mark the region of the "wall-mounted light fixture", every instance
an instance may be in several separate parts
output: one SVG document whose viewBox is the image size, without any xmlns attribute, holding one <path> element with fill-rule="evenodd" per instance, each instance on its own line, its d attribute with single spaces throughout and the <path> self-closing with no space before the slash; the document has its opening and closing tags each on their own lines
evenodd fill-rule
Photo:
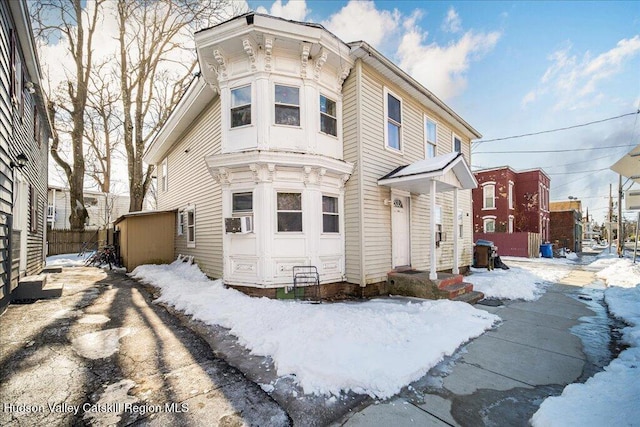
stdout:
<svg viewBox="0 0 640 427">
<path fill-rule="evenodd" d="M 25 87 L 30 94 L 36 93 L 35 92 L 35 86 L 33 82 L 29 81 L 27 83 L 26 81 Z"/>
<path fill-rule="evenodd" d="M 27 156 L 23 153 L 19 153 L 16 158 L 16 162 L 11 161 L 10 163 L 10 167 L 13 168 L 17 167 L 21 169 L 25 167 L 28 160 Z"/>
</svg>

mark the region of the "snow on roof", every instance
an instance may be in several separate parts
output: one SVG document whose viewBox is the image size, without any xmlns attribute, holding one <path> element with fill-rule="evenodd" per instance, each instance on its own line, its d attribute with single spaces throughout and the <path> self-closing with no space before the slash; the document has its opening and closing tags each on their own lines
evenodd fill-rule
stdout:
<svg viewBox="0 0 640 427">
<path fill-rule="evenodd" d="M 382 178 L 381 179 L 397 178 L 440 171 L 444 169 L 461 154 L 457 152 L 454 152 L 418 161 L 406 166 L 402 166 L 396 169 Z"/>
</svg>

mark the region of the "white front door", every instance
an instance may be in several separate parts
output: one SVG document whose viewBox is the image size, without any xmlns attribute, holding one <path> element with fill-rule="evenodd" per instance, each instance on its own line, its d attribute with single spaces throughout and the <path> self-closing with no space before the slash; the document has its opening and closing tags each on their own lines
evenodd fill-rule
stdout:
<svg viewBox="0 0 640 427">
<path fill-rule="evenodd" d="M 409 221 L 410 217 L 409 202 L 409 197 L 393 196 L 392 217 L 392 246 L 393 268 L 410 265 L 410 226 Z"/>
</svg>

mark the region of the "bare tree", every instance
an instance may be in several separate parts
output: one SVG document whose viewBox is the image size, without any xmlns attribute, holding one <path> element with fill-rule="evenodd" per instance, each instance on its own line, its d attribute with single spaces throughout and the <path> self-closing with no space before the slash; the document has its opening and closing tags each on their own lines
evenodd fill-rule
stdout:
<svg viewBox="0 0 640 427">
<path fill-rule="evenodd" d="M 32 13 L 36 26 L 36 33 L 42 41 L 62 39 L 74 63 L 73 69 L 65 69 L 66 80 L 53 92 L 48 94 L 50 100 L 49 109 L 53 119 L 54 133 L 51 148 L 51 155 L 64 172 L 69 184 L 70 192 L 71 212 L 69 220 L 72 229 L 83 230 L 88 214 L 84 203 L 83 192 L 85 172 L 84 143 L 85 111 L 88 93 L 87 88 L 92 69 L 93 47 L 93 38 L 100 20 L 102 7 L 106 0 L 94 0 L 91 8 L 83 7 L 83 0 L 41 0 L 32 3 Z M 71 147 L 71 161 L 65 159 L 59 151 L 62 133 L 69 135 Z"/>
<path fill-rule="evenodd" d="M 117 7 L 119 30 L 119 52 L 120 82 L 123 122 L 123 137 L 127 158 L 129 177 L 130 211 L 142 210 L 145 195 L 151 183 L 153 164 L 144 169 L 142 159 L 146 147 L 152 138 L 163 125 L 189 83 L 196 66 L 196 58 L 191 43 L 194 31 L 200 26 L 217 22 L 238 12 L 230 0 L 182 0 L 132 1 L 120 0 Z M 176 60 L 180 53 L 189 53 L 189 60 L 180 59 Z"/>
<path fill-rule="evenodd" d="M 122 121 L 118 110 L 120 99 L 120 93 L 117 82 L 108 68 L 110 61 L 107 60 L 95 66 L 90 79 L 90 88 L 87 106 L 87 122 L 85 128 L 85 137 L 87 145 L 86 163 L 87 175 L 94 180 L 102 192 L 111 193 L 111 183 L 112 163 L 115 152 L 122 141 Z"/>
</svg>

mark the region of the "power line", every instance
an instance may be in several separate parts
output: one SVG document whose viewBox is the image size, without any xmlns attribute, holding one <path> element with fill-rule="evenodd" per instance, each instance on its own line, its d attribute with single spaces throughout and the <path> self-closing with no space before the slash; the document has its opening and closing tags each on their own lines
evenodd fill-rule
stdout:
<svg viewBox="0 0 640 427">
<path fill-rule="evenodd" d="M 557 189 L 576 182 L 580 181 L 584 179 L 584 177 L 581 177 L 571 181 L 555 186 L 551 185 L 551 190 L 557 190 Z"/>
<path fill-rule="evenodd" d="M 580 171 L 571 172 L 553 173 L 547 173 L 547 175 L 566 175 L 583 173 L 600 172 L 598 171 L 608 170 L 609 168 L 610 167 L 606 167 L 604 168 L 592 170 Z"/>
<path fill-rule="evenodd" d="M 505 151 L 488 151 L 476 152 L 472 154 L 513 154 L 524 153 L 528 154 L 537 153 L 555 153 L 566 152 L 587 151 L 607 149 L 615 148 L 628 147 L 633 147 L 637 144 L 629 144 L 625 145 L 607 146 L 589 148 L 575 149 L 549 150 L 527 150 Z"/>
<path fill-rule="evenodd" d="M 636 115 L 640 114 L 640 108 L 637 111 L 616 116 L 608 118 L 575 125 L 547 130 L 535 132 L 530 133 L 498 138 L 483 140 L 473 142 L 474 144 L 478 144 L 488 142 L 500 141 L 510 139 L 514 139 L 537 135 L 572 129 L 582 127 L 613 120 L 621 118 L 632 115 Z"/>
</svg>

